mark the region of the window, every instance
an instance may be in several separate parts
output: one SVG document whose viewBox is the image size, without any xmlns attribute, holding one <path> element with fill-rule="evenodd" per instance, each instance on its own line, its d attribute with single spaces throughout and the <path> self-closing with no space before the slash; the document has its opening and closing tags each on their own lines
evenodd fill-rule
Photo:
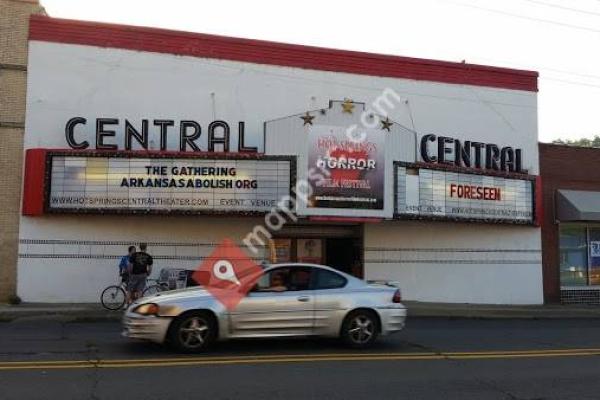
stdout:
<svg viewBox="0 0 600 400">
<path fill-rule="evenodd" d="M 259 279 L 253 291 L 272 292 L 295 291 L 308 290 L 310 285 L 312 267 L 281 267 L 267 272 Z"/>
<path fill-rule="evenodd" d="M 589 243 L 589 285 L 600 285 L 600 228 L 594 227 L 595 228 L 590 227 L 588 231 Z"/>
<path fill-rule="evenodd" d="M 562 286 L 579 286 L 588 284 L 588 261 L 587 228 L 584 226 L 560 226 L 560 282 Z"/>
<path fill-rule="evenodd" d="M 345 286 L 347 282 L 346 278 L 339 274 L 334 272 L 322 269 L 316 269 L 316 277 L 315 282 L 314 289 L 318 290 L 321 289 L 332 289 L 341 288 Z"/>
</svg>

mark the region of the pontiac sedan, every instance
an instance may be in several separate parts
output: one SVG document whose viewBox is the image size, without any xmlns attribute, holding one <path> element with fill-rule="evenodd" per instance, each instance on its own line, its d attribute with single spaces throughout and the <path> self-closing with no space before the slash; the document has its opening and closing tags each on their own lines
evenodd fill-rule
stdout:
<svg viewBox="0 0 600 400">
<path fill-rule="evenodd" d="M 129 307 L 123 318 L 124 329 L 123 335 L 130 338 L 170 344 L 181 352 L 196 352 L 204 350 L 214 341 L 241 338 L 255 338 L 309 336 L 339 337 L 351 347 L 362 348 L 371 345 L 379 335 L 386 335 L 404 329 L 407 312 L 401 301 L 401 294 L 398 288 L 387 284 L 369 283 L 329 267 L 320 265 L 289 263 L 268 266 L 253 289 L 245 296 L 233 310 L 229 310 L 206 290 L 198 287 L 160 293 L 153 296 L 140 299 Z"/>
</svg>

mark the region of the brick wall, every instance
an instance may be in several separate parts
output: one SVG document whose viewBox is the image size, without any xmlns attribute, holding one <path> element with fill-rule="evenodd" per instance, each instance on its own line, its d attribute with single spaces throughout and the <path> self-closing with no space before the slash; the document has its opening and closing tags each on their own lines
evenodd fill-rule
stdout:
<svg viewBox="0 0 600 400">
<path fill-rule="evenodd" d="M 16 266 L 17 262 L 19 218 L 25 112 L 27 67 L 27 45 L 29 17 L 33 13 L 45 13 L 37 0 L 0 0 L 0 171 L 0 187 L 2 191 L 0 198 L 0 302 L 7 300 L 9 296 L 15 293 L 16 285 Z"/>
<path fill-rule="evenodd" d="M 560 298 L 559 242 L 558 224 L 555 223 L 555 206 L 554 197 L 557 189 L 586 190 L 600 191 L 600 149 L 585 148 L 559 145 L 539 144 L 540 172 L 542 178 L 544 216 L 542 226 L 542 251 L 544 294 L 546 302 L 558 302 Z"/>
</svg>

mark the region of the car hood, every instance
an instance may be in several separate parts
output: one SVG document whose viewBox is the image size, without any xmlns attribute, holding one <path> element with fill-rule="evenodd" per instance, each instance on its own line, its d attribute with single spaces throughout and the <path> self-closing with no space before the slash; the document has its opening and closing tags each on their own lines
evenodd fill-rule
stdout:
<svg viewBox="0 0 600 400">
<path fill-rule="evenodd" d="M 199 300 L 203 298 L 211 298 L 212 296 L 209 292 L 201 287 L 193 287 L 191 288 L 187 288 L 168 291 L 161 292 L 156 294 L 152 296 L 145 297 L 141 299 L 140 303 L 156 303 L 158 304 L 184 300 L 189 299 Z"/>
</svg>

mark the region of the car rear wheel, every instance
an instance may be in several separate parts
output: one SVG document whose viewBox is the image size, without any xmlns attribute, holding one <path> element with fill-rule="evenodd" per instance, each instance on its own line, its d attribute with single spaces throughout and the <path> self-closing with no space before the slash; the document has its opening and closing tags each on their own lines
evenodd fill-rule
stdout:
<svg viewBox="0 0 600 400">
<path fill-rule="evenodd" d="M 377 317 L 372 311 L 366 310 L 358 310 L 349 314 L 344 321 L 341 332 L 341 336 L 344 342 L 348 345 L 355 348 L 364 348 L 373 344 L 379 333 L 379 323 Z"/>
<path fill-rule="evenodd" d="M 204 350 L 209 346 L 216 336 L 216 324 L 212 315 L 206 312 L 190 312 L 179 317 L 174 321 L 169 333 L 170 343 L 178 350 L 182 352 L 189 353 L 199 352 Z"/>
</svg>

